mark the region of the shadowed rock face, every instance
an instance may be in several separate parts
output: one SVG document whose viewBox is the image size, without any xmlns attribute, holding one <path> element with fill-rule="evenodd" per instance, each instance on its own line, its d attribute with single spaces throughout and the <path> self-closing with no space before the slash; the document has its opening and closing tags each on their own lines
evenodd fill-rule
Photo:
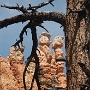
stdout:
<svg viewBox="0 0 90 90">
<path fill-rule="evenodd" d="M 41 68 L 39 78 L 40 76 L 39 80 L 40 78 L 41 86 L 42 90 L 44 90 L 44 88 L 48 88 L 50 87 L 46 84 L 52 83 L 53 87 L 54 86 L 65 88 L 66 86 L 66 78 L 64 72 L 63 74 L 64 66 L 64 62 L 56 62 L 56 59 L 59 58 L 63 58 L 63 50 L 62 52 L 61 48 L 63 45 L 63 37 L 58 36 L 56 37 L 55 38 L 52 44 L 52 48 L 54 49 L 54 53 L 52 55 L 50 48 L 49 49 L 50 42 L 51 44 L 50 37 L 51 35 L 47 33 L 43 32 L 40 36 L 39 44 L 39 48 L 38 48 L 40 52 L 37 51 L 38 56 L 40 61 L 40 66 Z M 0 90 L 24 90 L 23 81 L 23 73 L 25 65 L 23 62 L 24 61 L 24 57 L 23 53 L 24 49 L 24 45 L 23 47 L 22 45 L 20 50 L 18 47 L 14 48 L 16 47 L 11 47 L 10 50 L 10 54 L 8 55 L 6 59 L 0 56 L 0 81 L 1 79 L 0 84 Z M 26 82 L 27 90 L 29 90 L 31 81 L 34 73 L 35 67 L 35 63 L 31 62 L 28 67 L 27 70 L 25 78 L 26 76 Z M 37 90 L 37 86 L 35 81 L 34 83 L 33 88 L 33 90 Z"/>
</svg>

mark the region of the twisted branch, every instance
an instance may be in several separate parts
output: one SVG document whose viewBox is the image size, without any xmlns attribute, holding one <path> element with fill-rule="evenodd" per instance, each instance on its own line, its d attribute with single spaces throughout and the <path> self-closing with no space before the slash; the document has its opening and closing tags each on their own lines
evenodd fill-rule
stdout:
<svg viewBox="0 0 90 90">
<path fill-rule="evenodd" d="M 28 58 L 28 60 L 25 67 L 23 74 L 23 81 L 25 90 L 27 90 L 26 87 L 25 80 L 25 76 L 27 69 L 27 68 L 29 64 L 32 60 L 33 56 L 34 57 L 36 65 L 35 66 L 35 70 L 34 74 L 31 85 L 30 90 L 32 90 L 32 86 L 33 86 L 34 79 L 36 79 L 37 84 L 38 88 L 38 90 L 41 90 L 39 81 L 38 77 L 39 65 L 39 59 L 36 52 L 38 44 L 36 30 L 36 26 L 34 26 L 34 23 L 30 22 L 26 25 L 26 26 L 31 29 L 32 37 L 33 44 L 31 54 Z"/>
<path fill-rule="evenodd" d="M 20 42 L 22 45 L 23 40 L 23 36 L 25 32 L 27 36 L 27 32 L 26 29 L 29 28 L 29 22 L 23 29 L 20 34 L 19 37 L 20 39 L 16 41 L 16 43 L 12 46 L 16 46 L 14 47 L 18 46 L 19 47 Z"/>
<path fill-rule="evenodd" d="M 35 65 L 36 63 L 35 67 L 35 71 L 34 74 L 31 85 L 30 90 L 32 90 L 33 85 L 34 81 L 35 78 L 37 83 L 38 89 L 39 90 L 41 90 L 40 87 L 39 79 L 38 78 L 39 64 L 39 59 L 36 52 L 38 44 L 37 40 L 36 27 L 37 26 L 39 26 L 45 29 L 46 30 L 43 26 L 40 26 L 42 22 L 42 20 L 35 20 L 31 21 L 24 27 L 19 36 L 20 38 L 13 46 L 19 46 L 19 43 L 22 43 L 23 39 L 22 38 L 23 38 L 23 34 L 26 33 L 27 36 L 27 32 L 26 29 L 29 28 L 31 29 L 32 37 L 33 44 L 31 54 L 28 58 L 27 61 L 23 74 L 23 81 L 25 90 L 27 90 L 26 87 L 25 79 L 25 75 L 27 70 L 27 66 L 28 67 L 30 62 L 31 62 L 34 57 L 35 60 Z"/>
<path fill-rule="evenodd" d="M 11 6 L 1 5 L 1 7 L 4 7 L 10 9 L 15 9 L 20 11 L 24 14 L 22 14 L 9 18 L 5 19 L 1 21 L 0 22 L 0 29 L 8 26 L 9 25 L 20 22 L 24 22 L 28 20 L 30 20 L 30 22 L 24 27 L 19 36 L 20 39 L 16 41 L 16 43 L 12 46 L 17 46 L 19 47 L 20 42 L 22 45 L 23 39 L 23 35 L 25 32 L 27 36 L 27 32 L 26 29 L 29 28 L 31 29 L 32 37 L 33 44 L 31 54 L 28 58 L 23 74 L 23 81 L 25 90 L 26 90 L 25 78 L 26 70 L 27 72 L 27 67 L 28 67 L 30 62 L 31 62 L 34 57 L 35 61 L 35 70 L 33 78 L 31 84 L 30 90 L 32 90 L 34 79 L 36 79 L 37 87 L 38 85 L 38 90 L 41 90 L 39 81 L 38 77 L 39 65 L 39 59 L 36 52 L 38 44 L 37 39 L 36 26 L 42 27 L 44 29 L 48 32 L 48 31 L 45 27 L 41 25 L 43 22 L 44 21 L 48 21 L 46 20 L 51 21 L 53 21 L 58 23 L 62 25 L 63 26 L 65 26 L 66 18 L 64 14 L 57 12 L 36 12 L 37 9 L 42 7 L 48 4 L 52 4 L 50 5 L 55 6 L 51 3 L 55 0 L 49 0 L 49 1 L 45 3 L 46 2 L 41 3 L 37 6 L 31 6 L 29 3 L 29 7 L 25 8 L 22 4 L 22 6 L 19 6 L 17 3 L 17 6 Z M 30 10 L 31 10 L 31 12 L 27 12 Z"/>
</svg>

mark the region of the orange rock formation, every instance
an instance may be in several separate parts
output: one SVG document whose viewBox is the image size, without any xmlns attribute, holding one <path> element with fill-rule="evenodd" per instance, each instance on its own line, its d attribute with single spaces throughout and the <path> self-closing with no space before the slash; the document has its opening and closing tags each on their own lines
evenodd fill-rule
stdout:
<svg viewBox="0 0 90 90">
<path fill-rule="evenodd" d="M 40 60 L 40 64 L 43 69 L 44 77 L 45 78 L 40 81 L 45 83 L 46 82 L 50 83 L 49 82 L 53 84 L 51 85 L 55 84 L 54 85 L 59 87 L 66 88 L 66 77 L 64 73 L 63 74 L 64 68 L 64 62 L 62 61 L 56 61 L 56 59 L 64 58 L 63 53 L 63 51 L 61 49 L 63 46 L 64 41 L 62 40 L 65 39 L 61 36 L 56 36 L 53 41 L 52 43 L 52 47 L 54 50 L 54 51 L 53 55 L 52 55 L 49 47 L 51 43 L 50 38 L 51 37 L 50 34 L 44 32 L 40 35 L 39 44 L 39 48 L 38 48 L 40 52 L 37 52 L 38 56 Z M 42 86 L 43 88 L 43 85 Z M 45 85 L 44 86 L 45 88 Z M 47 88 L 47 85 L 46 86 Z"/>
<path fill-rule="evenodd" d="M 63 55 L 63 51 L 61 49 L 63 45 L 63 37 L 61 36 L 56 36 L 53 41 L 52 44 L 52 48 L 54 49 L 54 53 L 52 54 L 50 49 L 49 47 L 51 43 L 50 39 L 51 35 L 48 33 L 43 32 L 40 36 L 39 43 L 38 41 L 39 47 L 37 52 L 38 58 L 39 56 L 41 70 L 40 71 L 41 74 L 39 75 L 39 79 L 41 83 L 41 86 L 42 90 L 44 90 L 45 87 L 50 87 L 46 84 L 51 83 L 52 83 L 53 86 L 56 86 L 65 88 L 66 86 L 66 77 L 64 73 L 63 74 L 64 68 L 64 62 L 62 61 L 56 61 L 60 59 L 60 58 L 64 58 Z M 10 53 L 7 57 L 6 59 L 0 56 L 0 80 L 1 78 L 0 83 L 0 90 L 24 90 L 23 81 L 23 73 L 25 65 L 24 62 L 24 56 L 23 54 L 24 50 L 24 46 L 19 47 L 21 48 L 15 47 L 11 47 L 10 49 Z M 31 62 L 28 67 L 26 75 L 26 82 L 27 90 L 29 90 L 31 81 L 32 79 L 32 75 L 33 77 L 34 71 L 35 63 Z M 37 86 L 36 83 L 34 83 L 33 90 L 37 90 Z"/>
</svg>

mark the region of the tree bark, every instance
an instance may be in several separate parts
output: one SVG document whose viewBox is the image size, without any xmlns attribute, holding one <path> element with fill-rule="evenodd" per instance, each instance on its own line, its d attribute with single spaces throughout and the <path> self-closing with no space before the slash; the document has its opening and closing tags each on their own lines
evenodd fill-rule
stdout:
<svg viewBox="0 0 90 90">
<path fill-rule="evenodd" d="M 81 90 L 80 86 L 81 84 L 85 84 L 88 77 L 86 76 L 85 71 L 84 73 L 78 63 L 79 62 L 83 63 L 88 67 L 86 68 L 90 69 L 90 59 L 89 55 L 90 57 L 89 49 L 85 48 L 84 48 L 90 40 L 90 30 L 87 28 L 90 28 L 90 27 L 89 23 L 88 26 L 87 23 L 86 16 L 84 14 L 86 13 L 81 12 L 81 14 L 76 12 L 76 13 L 71 11 L 70 13 L 70 9 L 75 11 L 76 10 L 80 10 L 81 3 L 79 2 L 77 1 L 79 0 L 67 0 L 67 9 L 66 24 L 65 30 L 66 32 L 65 31 L 66 39 L 66 51 L 67 67 L 67 90 Z M 89 22 L 90 24 L 90 22 L 88 19 Z M 89 18 L 89 15 L 88 16 Z"/>
<path fill-rule="evenodd" d="M 88 72 L 90 73 L 90 28 L 90 11 L 84 6 L 85 11 L 80 11 L 81 9 L 80 5 L 81 7 L 82 5 L 84 0 L 67 0 L 67 10 L 66 15 L 62 14 L 63 13 L 53 12 L 33 12 L 35 13 L 30 12 L 19 15 L 0 21 L 0 29 L 6 26 L 16 23 L 20 22 L 24 22 L 28 20 L 32 20 L 35 19 L 44 21 L 48 20 L 49 21 L 53 21 L 58 23 L 64 26 L 65 36 L 66 56 L 67 64 L 67 90 L 81 90 L 85 90 L 84 88 L 87 83 L 89 86 L 89 89 L 87 90 L 90 90 L 90 78 L 89 76 L 90 74 L 87 73 Z M 89 79 L 89 84 L 87 81 L 87 79 Z M 85 84 L 84 85 L 83 89 L 82 88 L 83 84 Z M 85 65 L 84 67 L 82 66 Z"/>
<path fill-rule="evenodd" d="M 0 28 L 7 27 L 9 25 L 17 23 L 22 22 L 22 23 L 28 20 L 33 20 L 35 18 L 39 20 L 45 21 L 49 20 L 47 21 L 53 21 L 59 23 L 63 26 L 65 25 L 65 23 L 66 15 L 62 13 L 56 12 L 50 12 L 46 11 L 48 12 L 33 12 L 35 13 L 30 12 L 23 14 L 18 15 L 10 18 L 6 18 L 6 19 L 0 21 Z"/>
</svg>

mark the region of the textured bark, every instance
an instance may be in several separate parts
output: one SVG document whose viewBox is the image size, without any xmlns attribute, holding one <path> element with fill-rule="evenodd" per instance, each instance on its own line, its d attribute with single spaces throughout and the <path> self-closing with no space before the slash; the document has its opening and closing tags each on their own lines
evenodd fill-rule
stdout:
<svg viewBox="0 0 90 90">
<path fill-rule="evenodd" d="M 87 76 L 85 74 L 82 70 L 80 66 L 79 67 L 78 62 L 84 63 L 90 70 L 90 60 L 89 56 L 90 56 L 88 52 L 90 51 L 82 47 L 85 47 L 86 43 L 88 43 L 90 39 L 90 34 L 89 36 L 90 30 L 87 28 L 90 28 L 90 25 L 87 26 L 86 17 L 84 14 L 86 13 L 82 13 L 81 15 L 78 13 L 73 12 L 69 12 L 69 10 L 67 9 L 66 25 L 65 31 L 67 32 L 65 32 L 66 36 L 66 51 L 67 59 L 66 57 L 67 61 L 67 86 L 68 90 L 81 90 L 80 88 L 80 84 L 85 84 L 86 80 L 87 80 Z M 80 8 L 80 1 L 78 4 L 78 0 L 67 0 L 67 8 L 71 9 L 74 10 L 79 10 Z"/>
<path fill-rule="evenodd" d="M 51 21 L 53 21 L 59 23 L 63 26 L 65 25 L 65 15 L 61 13 L 57 12 L 50 12 L 46 11 L 48 12 L 37 12 L 31 13 L 31 12 L 19 15 L 9 18 L 5 19 L 1 21 L 0 22 L 0 28 L 7 27 L 7 26 L 15 23 L 24 22 L 28 20 L 33 20 L 33 18 L 39 19 L 43 21 L 48 21 L 46 20 Z"/>
<path fill-rule="evenodd" d="M 90 12 L 88 12 L 87 5 L 84 5 L 84 12 L 80 11 L 81 9 L 82 4 L 84 4 L 81 2 L 85 0 L 67 0 L 67 11 L 66 15 L 62 14 L 63 13 L 53 12 L 33 12 L 35 13 L 30 12 L 23 14 L 19 15 L 0 21 L 0 28 L 7 27 L 9 25 L 20 22 L 24 22 L 28 20 L 33 20 L 33 19 L 45 21 L 53 21 L 58 23 L 64 26 L 65 31 L 66 51 L 67 68 L 67 90 L 84 90 L 86 89 L 81 89 L 80 85 L 82 84 L 86 84 L 86 82 L 89 77 L 89 81 L 88 85 L 90 86 L 90 77 L 87 76 L 86 73 L 89 70 L 90 72 L 90 28 Z M 79 66 L 80 62 L 83 66 L 85 63 L 86 70 L 87 70 L 86 72 Z M 88 67 L 88 70 L 87 69 Z"/>
</svg>

